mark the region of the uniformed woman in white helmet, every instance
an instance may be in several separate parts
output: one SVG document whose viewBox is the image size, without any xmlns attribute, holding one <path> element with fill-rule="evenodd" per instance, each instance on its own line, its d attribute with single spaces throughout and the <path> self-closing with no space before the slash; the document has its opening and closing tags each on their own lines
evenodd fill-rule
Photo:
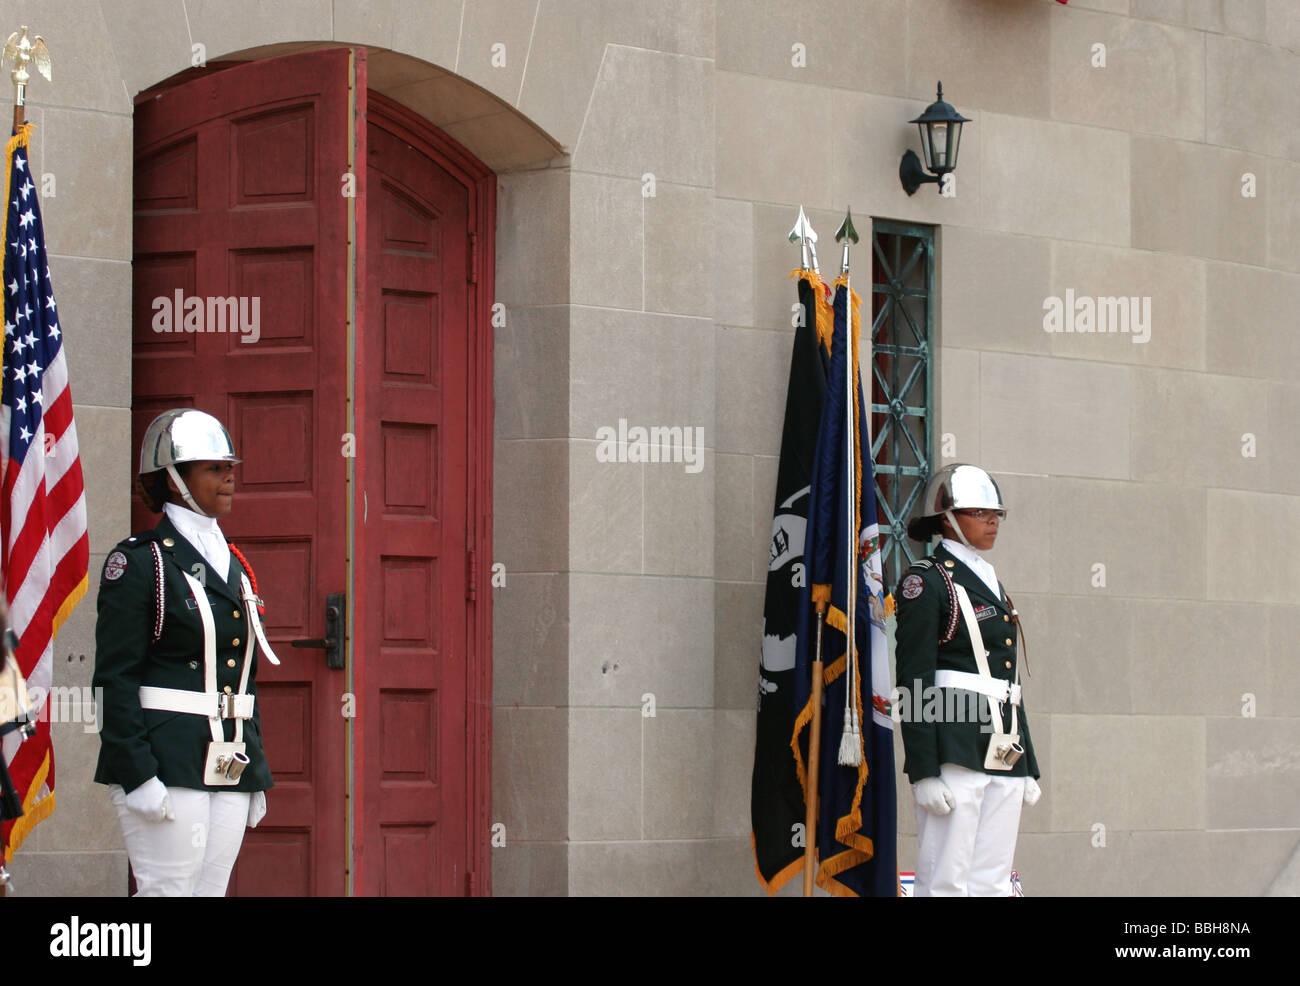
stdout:
<svg viewBox="0 0 1300 986">
<path fill-rule="evenodd" d="M 906 700 L 901 711 L 906 771 L 913 785 L 919 843 L 914 896 L 1008 896 L 1022 804 L 1034 805 L 1040 796 L 1039 771 L 1020 688 L 1019 617 L 983 552 L 993 547 L 1006 512 L 997 483 L 980 467 L 959 463 L 940 468 L 926 484 L 921 514 L 909 523 L 908 535 L 923 542 L 939 534 L 943 538 L 933 553 L 908 569 L 897 590 L 896 683 Z"/>
<path fill-rule="evenodd" d="M 163 514 L 156 528 L 121 541 L 106 558 L 99 591 L 94 684 L 100 696 L 101 750 L 94 780 L 109 785 L 140 896 L 223 896 L 247 826 L 256 826 L 266 812 L 266 791 L 273 783 L 263 747 L 256 684 L 259 648 L 267 659 L 279 664 L 265 640 L 254 574 L 240 552 L 224 538 L 217 521 L 231 511 L 237 458 L 229 434 L 215 417 L 194 409 L 174 409 L 159 416 L 146 429 L 140 460 L 140 485 L 147 507 Z"/>
</svg>

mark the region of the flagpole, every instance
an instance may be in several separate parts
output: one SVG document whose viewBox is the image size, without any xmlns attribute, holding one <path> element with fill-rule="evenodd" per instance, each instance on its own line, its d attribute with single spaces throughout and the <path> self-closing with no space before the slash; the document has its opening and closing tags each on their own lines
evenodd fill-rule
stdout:
<svg viewBox="0 0 1300 986">
<path fill-rule="evenodd" d="M 805 791 L 805 842 L 803 866 L 803 897 L 813 897 L 817 863 L 817 824 L 819 785 L 821 717 L 823 682 L 822 640 L 826 609 L 826 602 L 816 602 L 817 621 L 815 639 L 814 659 L 811 670 L 812 686 L 810 701 L 812 712 Z M 820 274 L 814 245 L 818 236 L 807 218 L 801 203 L 796 222 L 789 235 L 790 242 L 801 244 L 801 270 L 807 273 Z M 805 317 L 816 317 L 815 313 L 805 313 Z"/>
<path fill-rule="evenodd" d="M 856 355 L 853 346 L 853 299 L 851 282 L 850 246 L 860 241 L 852 222 L 851 210 L 846 210 L 846 218 L 834 238 L 843 244 L 841 272 L 845 282 L 845 428 L 845 481 L 847 514 L 846 589 L 846 684 L 844 717 L 838 761 L 843 766 L 859 766 L 862 762 L 862 745 L 858 712 L 854 698 L 857 692 L 857 663 L 855 628 L 856 606 L 856 568 L 858 552 L 856 513 L 856 424 L 854 410 L 856 395 L 854 368 Z"/>
<path fill-rule="evenodd" d="M 12 60 L 11 77 L 15 87 L 15 95 L 12 119 L 13 131 L 16 135 L 25 123 L 25 106 L 26 86 L 31 77 L 27 69 L 32 63 L 48 82 L 52 77 L 49 51 L 42 37 L 36 36 L 34 40 L 28 37 L 28 27 L 24 25 L 9 36 L 0 55 L 0 64 Z M 35 723 L 31 721 L 26 681 L 10 647 L 10 629 L 7 594 L 11 587 L 7 585 L 7 572 L 0 579 L 6 585 L 0 593 L 0 630 L 6 637 L 1 646 L 0 672 L 6 673 L 9 680 L 2 688 L 13 693 L 13 708 L 7 708 L 4 717 L 7 721 L 0 723 L 7 733 L 17 727 L 20 742 L 36 733 Z M 0 752 L 0 772 L 3 776 L 2 794 L 9 799 L 11 809 L 13 800 L 19 799 L 17 818 L 22 816 L 21 792 L 16 789 Z M 12 881 L 4 862 L 4 854 L 0 852 L 0 898 L 12 895 Z M 12 160 L 6 160 L 5 169 L 12 168 Z M 19 713 L 10 721 L 10 712 Z M 4 364 L 0 355 L 0 370 Z"/>
</svg>

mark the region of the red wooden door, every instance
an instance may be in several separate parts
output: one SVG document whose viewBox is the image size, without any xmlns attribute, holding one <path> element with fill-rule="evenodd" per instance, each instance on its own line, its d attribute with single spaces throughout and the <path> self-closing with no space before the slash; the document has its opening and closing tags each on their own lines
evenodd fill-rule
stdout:
<svg viewBox="0 0 1300 986">
<path fill-rule="evenodd" d="M 193 404 L 224 419 L 241 455 L 235 508 L 222 526 L 256 568 L 282 667 L 259 667 L 259 695 L 267 752 L 276 781 L 265 822 L 247 834 L 231 886 L 232 893 L 416 895 L 486 893 L 491 723 L 489 562 L 492 439 L 490 327 L 494 202 L 491 172 L 408 110 L 365 89 L 365 51 L 338 49 L 231 66 L 185 83 L 145 93 L 137 100 L 134 304 L 134 444 L 153 415 L 168 407 Z M 175 297 L 259 297 L 260 339 L 250 343 L 229 332 L 155 332 L 155 299 Z M 330 671 L 321 650 L 290 649 L 290 639 L 324 637 L 326 595 L 347 592 L 348 667 Z M 137 503 L 135 526 L 154 523 Z"/>
<path fill-rule="evenodd" d="M 345 721 L 341 713 L 344 671 L 327 669 L 323 651 L 290 648 L 291 639 L 324 636 L 325 594 L 345 591 L 346 473 L 340 440 L 345 429 L 346 285 L 349 201 L 339 193 L 349 157 L 349 51 L 335 50 L 236 66 L 139 97 L 136 105 L 133 336 L 133 449 L 150 419 L 166 407 L 192 405 L 216 414 L 229 428 L 244 463 L 237 468 L 235 508 L 221 526 L 252 563 L 267 605 L 268 632 L 283 665 L 259 665 L 259 701 L 267 754 L 276 781 L 263 825 L 248 832 L 231 885 L 232 894 L 341 895 L 345 886 Z M 158 299 L 172 301 L 177 293 L 203 300 L 203 332 L 160 332 Z M 207 298 L 259 298 L 258 309 L 247 303 L 248 324 L 258 314 L 257 333 L 217 332 Z M 150 527 L 156 519 L 137 504 L 133 526 Z"/>
<path fill-rule="evenodd" d="M 457 895 L 472 892 L 469 702 L 472 604 L 471 577 L 473 471 L 469 467 L 469 393 L 472 377 L 471 342 L 476 336 L 474 246 L 470 231 L 477 219 L 473 188 L 447 169 L 429 130 L 407 112 L 371 93 L 367 104 L 364 321 L 358 352 L 365 425 L 358 452 L 358 477 L 368 516 L 358 535 L 357 647 L 366 655 L 358 673 L 362 708 L 359 743 L 367 765 L 357 840 L 359 892 L 380 895 Z"/>
</svg>

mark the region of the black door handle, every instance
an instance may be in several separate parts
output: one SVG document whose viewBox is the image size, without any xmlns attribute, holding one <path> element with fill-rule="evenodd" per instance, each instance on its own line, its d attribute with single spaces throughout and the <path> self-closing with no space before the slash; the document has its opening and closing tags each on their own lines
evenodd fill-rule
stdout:
<svg viewBox="0 0 1300 986">
<path fill-rule="evenodd" d="M 326 637 L 294 640 L 290 642 L 292 648 L 325 649 L 327 667 L 333 669 L 341 669 L 345 668 L 343 642 L 345 638 L 346 596 L 343 592 L 327 595 L 326 618 Z"/>
</svg>

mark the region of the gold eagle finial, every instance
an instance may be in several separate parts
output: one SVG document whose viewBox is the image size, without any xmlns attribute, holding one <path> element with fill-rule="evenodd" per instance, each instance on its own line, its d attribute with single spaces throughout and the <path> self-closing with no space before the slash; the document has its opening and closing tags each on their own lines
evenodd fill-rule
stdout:
<svg viewBox="0 0 1300 986">
<path fill-rule="evenodd" d="M 52 81 L 50 53 L 43 38 L 39 35 L 33 40 L 28 37 L 28 26 L 22 26 L 21 30 L 11 34 L 6 42 L 0 61 L 13 61 L 14 65 L 11 73 L 14 83 L 19 86 L 25 86 L 31 77 L 27 69 L 29 64 L 34 63 L 37 70 L 47 81 Z"/>
</svg>

